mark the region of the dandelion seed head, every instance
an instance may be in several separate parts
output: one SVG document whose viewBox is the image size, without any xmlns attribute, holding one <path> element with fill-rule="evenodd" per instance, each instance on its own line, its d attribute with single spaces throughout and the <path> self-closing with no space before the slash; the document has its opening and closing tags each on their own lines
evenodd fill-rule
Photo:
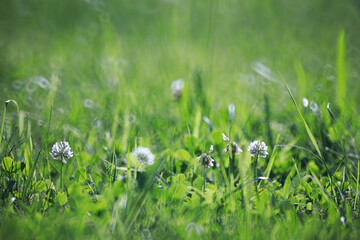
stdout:
<svg viewBox="0 0 360 240">
<path fill-rule="evenodd" d="M 132 153 L 133 156 L 139 163 L 147 165 L 151 165 L 155 163 L 154 162 L 155 157 L 152 153 L 150 149 L 145 147 L 139 146 L 139 147 L 135 149 Z"/>
<path fill-rule="evenodd" d="M 66 160 L 67 159 L 71 158 L 73 156 L 73 152 L 71 150 L 69 143 L 65 141 L 59 141 L 61 142 L 56 142 L 52 147 L 52 152 L 51 150 L 50 154 L 54 160 L 60 160 L 64 163 L 67 163 Z"/>
<path fill-rule="evenodd" d="M 267 150 L 268 148 L 265 143 L 260 141 L 261 140 L 255 140 L 249 144 L 248 150 L 253 158 L 256 155 L 258 155 L 263 158 L 267 158 L 266 157 L 268 154 Z"/>
</svg>

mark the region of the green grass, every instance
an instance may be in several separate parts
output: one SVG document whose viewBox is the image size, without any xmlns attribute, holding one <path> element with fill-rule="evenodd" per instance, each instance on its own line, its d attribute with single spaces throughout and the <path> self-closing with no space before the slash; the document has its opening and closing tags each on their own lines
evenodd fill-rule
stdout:
<svg viewBox="0 0 360 240">
<path fill-rule="evenodd" d="M 359 239 L 359 208 L 359 106 L 359 43 L 360 5 L 355 1 L 261 1 L 241 0 L 217 1 L 173 0 L 128 1 L 102 0 L 77 1 L 13 0 L 0 3 L 0 128 L 0 239 L 107 239 L 264 239 Z M 50 156 L 53 143 L 68 140 L 74 155 L 63 165 Z M 266 159 L 259 158 L 254 174 L 254 161 L 247 150 L 249 142 L 259 139 L 267 144 L 269 154 Z M 132 153 L 139 146 L 148 147 L 155 156 L 155 163 L 147 167 L 138 162 Z M 244 152 L 234 156 L 223 151 L 227 144 L 222 138 L 222 132 L 234 140 Z M 212 144 L 215 150 L 211 154 L 216 166 L 205 169 L 196 158 L 209 150 Z M 186 84 L 179 99 L 172 96 L 171 81 L 182 78 Z M 232 103 L 236 105 L 235 119 L 230 119 L 227 108 Z M 301 105 L 303 98 L 308 98 L 309 107 Z M 203 116 L 210 118 L 211 126 L 203 120 Z"/>
</svg>

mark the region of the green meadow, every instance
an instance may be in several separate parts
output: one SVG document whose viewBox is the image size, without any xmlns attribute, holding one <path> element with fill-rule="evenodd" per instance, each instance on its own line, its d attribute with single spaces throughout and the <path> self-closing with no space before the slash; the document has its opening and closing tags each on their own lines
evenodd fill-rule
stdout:
<svg viewBox="0 0 360 240">
<path fill-rule="evenodd" d="M 7 0 L 0 3 L 0 239 L 360 239 L 359 181 L 360 177 L 360 118 L 359 114 L 360 90 L 360 3 L 356 0 L 337 1 L 333 0 L 203 0 Z"/>
</svg>

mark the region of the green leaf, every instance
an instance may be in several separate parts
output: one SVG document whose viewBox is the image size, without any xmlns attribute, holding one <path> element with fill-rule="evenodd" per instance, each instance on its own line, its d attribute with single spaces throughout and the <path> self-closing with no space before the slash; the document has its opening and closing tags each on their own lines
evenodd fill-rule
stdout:
<svg viewBox="0 0 360 240">
<path fill-rule="evenodd" d="M 192 159 L 192 158 L 189 152 L 183 149 L 180 149 L 176 151 L 175 155 L 178 160 L 184 161 L 188 161 Z"/>
<path fill-rule="evenodd" d="M 12 172 L 14 168 L 14 164 L 13 159 L 9 157 L 5 157 L 2 162 L 2 166 L 4 170 L 8 172 Z"/>
<path fill-rule="evenodd" d="M 196 178 L 193 182 L 193 186 L 200 190 L 202 190 L 202 189 L 204 186 L 204 179 L 203 177 L 200 177 Z"/>
<path fill-rule="evenodd" d="M 40 182 L 36 182 L 35 185 L 34 189 L 36 193 L 39 193 L 46 190 L 47 189 L 45 181 L 38 181 Z"/>
<path fill-rule="evenodd" d="M 82 184 L 86 182 L 87 175 L 86 174 L 86 169 L 83 167 L 78 167 L 76 172 L 75 175 L 75 179 L 78 183 L 82 183 Z"/>
<path fill-rule="evenodd" d="M 63 192 L 58 192 L 58 193 L 56 197 L 56 201 L 62 206 L 66 204 L 68 200 L 67 195 Z"/>
<path fill-rule="evenodd" d="M 295 167 L 293 166 L 285 181 L 283 189 L 283 196 L 286 200 L 288 198 L 291 188 L 292 179 L 295 173 Z"/>
<path fill-rule="evenodd" d="M 338 38 L 337 61 L 337 99 L 340 109 L 344 109 L 346 101 L 345 102 L 346 92 L 346 79 L 346 74 L 345 53 L 345 33 L 344 29 L 342 29 L 339 34 Z"/>
</svg>

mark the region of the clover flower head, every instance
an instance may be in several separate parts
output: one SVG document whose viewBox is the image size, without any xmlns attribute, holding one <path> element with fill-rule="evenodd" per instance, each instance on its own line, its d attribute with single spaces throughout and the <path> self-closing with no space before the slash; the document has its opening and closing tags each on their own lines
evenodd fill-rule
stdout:
<svg viewBox="0 0 360 240">
<path fill-rule="evenodd" d="M 204 166 L 208 167 L 209 169 L 210 165 L 212 167 L 214 166 L 213 162 L 215 161 L 211 158 L 210 153 L 214 152 L 213 151 L 213 145 L 211 145 L 210 150 L 209 152 L 205 153 L 204 153 L 201 155 L 197 157 L 199 163 L 200 163 Z"/>
<path fill-rule="evenodd" d="M 309 104 L 309 103 L 308 99 L 304 97 L 302 100 L 303 104 L 304 107 L 307 108 Z"/>
<path fill-rule="evenodd" d="M 224 142 L 225 141 L 229 141 L 230 140 L 223 132 L 222 134 Z"/>
<path fill-rule="evenodd" d="M 224 133 L 222 133 L 223 139 L 224 141 L 228 142 L 230 141 L 230 144 L 227 144 L 226 148 L 223 151 L 227 153 L 230 151 L 230 145 L 231 143 L 231 147 L 232 153 L 233 155 L 238 154 L 241 152 L 242 152 L 242 150 L 237 144 L 237 143 L 232 140 L 231 141 L 230 140 Z"/>
<path fill-rule="evenodd" d="M 235 142 L 231 141 L 231 144 L 232 154 L 240 154 L 238 153 L 242 152 L 242 150 Z M 230 148 L 229 143 L 226 148 L 223 151 L 227 153 L 228 153 L 230 149 L 228 148 Z"/>
<path fill-rule="evenodd" d="M 176 99 L 179 99 L 181 96 L 183 89 L 185 85 L 185 83 L 183 79 L 176 79 L 178 80 L 174 80 L 171 84 L 171 88 L 172 94 Z"/>
<path fill-rule="evenodd" d="M 268 154 L 267 150 L 268 148 L 265 143 L 260 141 L 261 140 L 255 140 L 249 144 L 248 150 L 253 158 L 256 155 L 258 155 L 263 158 L 267 158 L 266 157 Z"/>
<path fill-rule="evenodd" d="M 67 163 L 66 160 L 67 159 L 71 158 L 73 156 L 73 152 L 71 150 L 69 143 L 65 141 L 59 141 L 61 142 L 56 142 L 52 147 L 52 152 L 51 150 L 50 154 L 54 160 L 60 160 L 64 163 L 66 164 Z"/>
<path fill-rule="evenodd" d="M 310 108 L 315 115 L 319 110 L 319 108 L 316 102 L 312 101 L 310 103 Z"/>
<path fill-rule="evenodd" d="M 155 157 L 152 153 L 150 149 L 145 147 L 140 146 L 136 148 L 132 153 L 133 156 L 139 163 L 147 165 L 151 165 L 155 163 L 154 162 Z"/>
</svg>

